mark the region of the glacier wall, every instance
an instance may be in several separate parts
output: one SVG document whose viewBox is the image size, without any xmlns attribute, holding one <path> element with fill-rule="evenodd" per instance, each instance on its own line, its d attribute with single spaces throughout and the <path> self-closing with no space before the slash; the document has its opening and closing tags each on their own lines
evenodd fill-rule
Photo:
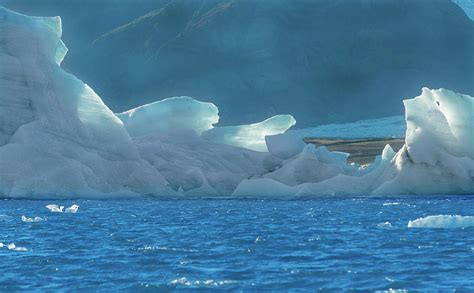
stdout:
<svg viewBox="0 0 474 293">
<path fill-rule="evenodd" d="M 0 7 L 0 198 L 51 198 L 155 196 L 242 196 L 246 197 L 376 195 L 423 194 L 474 194 L 474 98 L 443 89 L 435 90 L 424 88 L 420 97 L 404 101 L 406 112 L 406 145 L 396 154 L 388 144 L 370 167 L 347 163 L 348 154 L 329 151 L 325 148 L 302 144 L 299 134 L 285 132 L 297 122 L 291 115 L 278 115 L 256 124 L 218 127 L 218 108 L 213 104 L 200 102 L 188 97 L 176 97 L 146 105 L 115 115 L 92 89 L 77 78 L 61 69 L 60 64 L 68 50 L 61 40 L 61 21 L 59 17 L 47 18 L 24 16 Z"/>
</svg>

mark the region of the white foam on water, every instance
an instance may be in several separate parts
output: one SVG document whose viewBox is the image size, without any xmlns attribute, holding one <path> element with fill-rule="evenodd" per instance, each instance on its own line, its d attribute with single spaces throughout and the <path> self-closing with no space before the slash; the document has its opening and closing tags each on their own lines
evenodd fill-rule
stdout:
<svg viewBox="0 0 474 293">
<path fill-rule="evenodd" d="M 8 221 L 12 220 L 13 217 L 6 215 L 2 214 L 1 216 L 0 214 L 0 221 Z"/>
<path fill-rule="evenodd" d="M 408 228 L 461 228 L 474 227 L 474 216 L 449 215 L 433 215 L 425 217 L 419 218 L 408 222 Z"/>
<path fill-rule="evenodd" d="M 400 205 L 400 202 L 386 202 L 382 204 L 384 205 L 382 206 L 389 206 L 396 205 Z"/>
<path fill-rule="evenodd" d="M 191 281 L 186 278 L 187 277 L 183 277 L 181 278 L 175 279 L 169 282 L 170 285 L 174 285 L 195 286 L 221 286 L 223 285 L 237 283 L 236 281 L 232 280 L 212 280 L 214 279 L 200 280 Z"/>
</svg>

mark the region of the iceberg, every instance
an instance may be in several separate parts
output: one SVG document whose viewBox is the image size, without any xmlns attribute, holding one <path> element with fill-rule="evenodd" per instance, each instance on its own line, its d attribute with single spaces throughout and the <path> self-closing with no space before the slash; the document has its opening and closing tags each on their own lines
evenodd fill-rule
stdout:
<svg viewBox="0 0 474 293">
<path fill-rule="evenodd" d="M 234 191 L 233 196 L 250 196 L 263 193 L 267 196 L 308 196 L 379 195 L 440 194 L 473 194 L 474 187 L 474 98 L 467 95 L 458 94 L 445 89 L 433 90 L 424 88 L 421 95 L 413 99 L 405 100 L 406 118 L 407 123 L 406 144 L 395 154 L 391 148 L 386 147 L 382 155 L 370 169 L 362 174 L 347 174 L 341 173 L 331 178 L 315 183 L 305 183 L 292 186 L 296 180 L 290 181 L 287 174 L 271 178 L 261 178 L 244 180 Z M 341 167 L 341 162 L 335 162 L 330 163 L 333 168 Z M 327 172 L 329 166 L 321 165 L 321 172 Z M 295 169 L 291 160 L 288 162 L 290 171 Z M 320 173 L 316 170 L 311 170 L 315 175 Z M 286 169 L 284 164 L 281 169 Z"/>
<path fill-rule="evenodd" d="M 216 127 L 207 131 L 202 134 L 202 137 L 207 140 L 219 143 L 226 144 L 263 152 L 267 152 L 268 150 L 265 140 L 266 136 L 274 135 L 283 133 L 296 124 L 296 120 L 290 115 L 277 115 L 257 123 L 246 125 L 230 126 Z"/>
<path fill-rule="evenodd" d="M 131 197 L 143 195 L 189 197 L 217 196 L 256 197 L 298 197 L 364 195 L 437 194 L 474 194 L 474 98 L 444 89 L 434 90 L 424 88 L 420 96 L 404 101 L 406 112 L 406 144 L 396 153 L 388 145 L 370 166 L 361 166 L 347 163 L 348 153 L 330 152 L 327 148 L 304 144 L 297 133 L 287 132 L 297 121 L 290 115 L 278 115 L 258 123 L 247 125 L 214 127 L 219 118 L 217 107 L 210 103 L 199 102 L 189 97 L 170 98 L 143 106 L 115 115 L 92 89 L 77 78 L 61 69 L 60 65 L 68 50 L 61 40 L 61 19 L 57 17 L 28 17 L 0 7 L 0 121 L 0 198 L 64 198 Z M 59 212 L 77 212 L 78 206 L 73 206 L 65 210 L 63 206 L 47 205 L 48 210 Z"/>
<path fill-rule="evenodd" d="M 116 115 L 124 124 L 129 133 L 132 137 L 152 134 L 156 132 L 165 133 L 186 130 L 194 130 L 198 135 L 207 130 L 212 129 L 214 124 L 218 123 L 219 119 L 218 113 L 218 109 L 214 104 L 198 101 L 190 97 L 183 96 L 170 98 L 155 102 L 132 109 Z"/>
<path fill-rule="evenodd" d="M 124 196 L 162 192 L 171 192 L 166 181 L 156 170 L 140 157 L 121 121 L 116 117 L 93 90 L 74 76 L 63 71 L 60 65 L 68 49 L 61 40 L 61 19 L 57 17 L 28 17 L 0 7 L 0 90 L 0 194 L 4 197 L 82 197 L 115 196 L 119 193 Z"/>
</svg>

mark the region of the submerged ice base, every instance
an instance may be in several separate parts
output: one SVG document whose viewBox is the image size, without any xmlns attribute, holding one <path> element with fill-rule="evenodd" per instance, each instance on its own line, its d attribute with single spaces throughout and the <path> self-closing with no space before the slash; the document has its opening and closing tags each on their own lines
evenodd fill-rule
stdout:
<svg viewBox="0 0 474 293">
<path fill-rule="evenodd" d="M 218 126 L 218 108 L 213 104 L 200 102 L 188 97 L 178 97 L 156 102 L 115 115 L 92 89 L 72 75 L 59 68 L 67 50 L 61 39 L 61 21 L 59 17 L 51 18 L 27 17 L 0 7 L 0 151 L 0 196 L 10 198 L 49 198 L 161 196 L 242 196 L 249 197 L 429 194 L 474 194 L 474 98 L 447 90 L 430 90 L 425 88 L 420 96 L 404 102 L 406 111 L 406 145 L 396 153 L 388 145 L 369 167 L 346 163 L 348 154 L 329 151 L 323 147 L 305 146 L 297 132 L 285 132 L 296 123 L 292 115 L 277 115 L 259 123 L 236 126 Z"/>
</svg>

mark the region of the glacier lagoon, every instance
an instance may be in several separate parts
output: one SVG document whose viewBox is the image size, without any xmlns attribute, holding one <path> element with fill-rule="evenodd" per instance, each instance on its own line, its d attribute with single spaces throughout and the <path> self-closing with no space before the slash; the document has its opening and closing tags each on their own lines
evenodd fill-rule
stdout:
<svg viewBox="0 0 474 293">
<path fill-rule="evenodd" d="M 163 291 L 179 289 L 207 290 L 268 291 L 307 290 L 344 291 L 352 288 L 364 291 L 423 291 L 429 289 L 435 291 L 472 291 L 474 287 L 474 233 L 473 220 L 462 216 L 472 215 L 473 197 L 450 196 L 428 197 L 411 196 L 407 197 L 314 199 L 310 200 L 254 200 L 244 199 L 222 200 L 211 199 L 175 200 L 157 200 L 153 198 L 110 200 L 47 201 L 43 200 L 7 200 L 0 203 L 1 242 L 6 246 L 0 248 L 0 291 L 129 291 L 134 292 Z M 70 207 L 74 203 L 80 206 L 77 213 L 52 213 L 45 206 L 52 203 Z M 408 227 L 410 222 L 430 216 L 439 216 L 434 224 L 426 220 L 415 228 Z M 44 218 L 39 222 L 22 222 L 21 215 Z M 456 215 L 460 218 L 455 226 L 447 215 Z M 22 250 L 7 249 L 7 245 L 13 244 Z M 439 219 L 441 214 L 445 221 Z"/>
<path fill-rule="evenodd" d="M 474 238 L 470 195 L 474 194 L 474 98 L 445 89 L 422 89 L 420 96 L 405 101 L 406 118 L 396 117 L 354 124 L 288 131 L 297 121 L 289 114 L 284 113 L 250 125 L 219 126 L 218 106 L 188 97 L 174 97 L 115 114 L 108 108 L 91 88 L 59 67 L 68 50 L 61 40 L 61 18 L 28 17 L 0 7 L 0 196 L 5 199 L 0 206 L 2 275 L 0 281 L 1 291 L 24 290 L 163 290 L 176 288 L 274 290 L 318 288 L 336 291 L 351 288 L 366 290 L 457 289 L 472 290 Z M 405 136 L 406 145 L 396 153 L 389 145 L 369 167 L 346 163 L 349 155 L 302 143 L 301 138 L 309 133 L 329 133 L 336 137 L 381 135 Z M 45 207 L 53 204 L 68 207 L 70 212 L 52 212 Z"/>
</svg>

